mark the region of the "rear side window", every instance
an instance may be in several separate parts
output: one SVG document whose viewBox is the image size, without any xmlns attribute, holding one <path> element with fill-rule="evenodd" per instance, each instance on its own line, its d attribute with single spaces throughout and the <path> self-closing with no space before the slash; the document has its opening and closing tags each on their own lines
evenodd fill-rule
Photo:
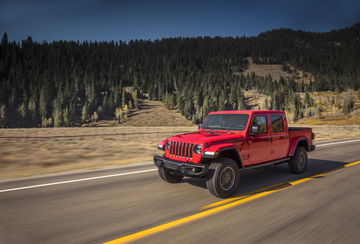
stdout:
<svg viewBox="0 0 360 244">
<path fill-rule="evenodd" d="M 268 129 L 267 124 L 267 120 L 266 116 L 255 116 L 252 121 L 252 125 L 259 125 L 260 128 L 259 133 L 260 134 L 267 133 Z"/>
<path fill-rule="evenodd" d="M 282 116 L 280 115 L 271 115 L 272 131 L 275 132 L 281 132 L 285 129 L 283 129 Z"/>
</svg>

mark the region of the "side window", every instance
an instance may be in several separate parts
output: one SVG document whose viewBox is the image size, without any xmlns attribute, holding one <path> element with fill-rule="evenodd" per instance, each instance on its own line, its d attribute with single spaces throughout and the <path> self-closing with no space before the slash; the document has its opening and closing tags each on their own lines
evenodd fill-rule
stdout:
<svg viewBox="0 0 360 244">
<path fill-rule="evenodd" d="M 272 131 L 275 132 L 281 132 L 283 131 L 283 127 L 282 116 L 280 115 L 272 115 L 271 117 Z"/>
<path fill-rule="evenodd" d="M 266 116 L 255 116 L 252 121 L 252 125 L 259 125 L 260 127 L 259 134 L 267 133 L 268 129 L 267 124 L 267 120 Z"/>
</svg>

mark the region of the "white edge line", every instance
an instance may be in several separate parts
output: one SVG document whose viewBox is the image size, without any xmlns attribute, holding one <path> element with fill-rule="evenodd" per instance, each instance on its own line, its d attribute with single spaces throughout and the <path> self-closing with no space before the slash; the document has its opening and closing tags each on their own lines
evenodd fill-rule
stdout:
<svg viewBox="0 0 360 244">
<path fill-rule="evenodd" d="M 35 188 L 39 188 L 40 187 L 56 185 L 65 184 L 77 182 L 87 181 L 99 179 L 115 177 L 120 176 L 130 175 L 144 173 L 158 170 L 156 169 L 148 169 L 150 170 L 146 170 L 130 172 L 115 174 L 100 176 L 85 178 L 72 180 L 56 182 L 36 185 L 28 186 L 13 188 L 8 189 L 0 190 L 0 193 L 15 191 L 20 190 Z M 352 140 L 343 141 L 328 143 L 317 145 L 315 146 L 318 147 L 327 146 L 331 145 L 347 143 L 360 141 L 360 139 L 356 139 Z"/>
<path fill-rule="evenodd" d="M 122 173 L 109 175 L 100 176 L 85 178 L 72 180 L 56 182 L 51 183 L 41 184 L 29 186 L 20 187 L 16 188 L 12 188 L 8 189 L 0 190 L 0 193 L 14 191 L 26 189 L 36 188 L 46 186 L 58 185 L 63 184 L 78 182 L 93 180 L 98 179 L 108 178 L 120 176 L 130 175 L 144 173 L 154 171 L 158 169 L 148 169 L 150 170 L 146 170 L 131 172 Z"/>
<path fill-rule="evenodd" d="M 316 147 L 328 146 L 330 145 L 341 144 L 345 143 L 356 142 L 360 141 L 360 139 L 355 139 L 353 140 L 342 141 L 336 142 L 328 143 L 316 145 Z"/>
</svg>

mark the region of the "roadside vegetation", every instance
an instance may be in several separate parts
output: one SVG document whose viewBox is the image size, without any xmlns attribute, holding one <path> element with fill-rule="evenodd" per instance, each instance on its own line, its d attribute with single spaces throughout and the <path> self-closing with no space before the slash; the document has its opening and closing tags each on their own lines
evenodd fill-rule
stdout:
<svg viewBox="0 0 360 244">
<path fill-rule="evenodd" d="M 143 127 L 121 126 L 120 127 L 76 128 L 37 128 L 15 129 L 0 129 L 0 179 L 60 172 L 67 170 L 79 170 L 109 167 L 130 164 L 146 162 L 151 162 L 153 155 L 158 154 L 157 146 L 160 141 L 176 134 L 180 134 L 197 130 L 196 126 L 153 127 L 149 126 Z M 316 141 L 350 138 L 360 137 L 360 125 L 328 126 L 320 126 L 314 125 L 313 130 L 316 134 Z"/>
</svg>

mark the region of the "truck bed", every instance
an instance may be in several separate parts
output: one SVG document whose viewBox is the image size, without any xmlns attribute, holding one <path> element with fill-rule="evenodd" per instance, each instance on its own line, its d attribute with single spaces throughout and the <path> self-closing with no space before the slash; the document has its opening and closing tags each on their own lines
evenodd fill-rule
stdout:
<svg viewBox="0 0 360 244">
<path fill-rule="evenodd" d="M 310 130 L 308 129 L 313 130 L 309 127 L 289 127 L 289 131 L 304 130 L 305 129 L 306 130 Z"/>
<path fill-rule="evenodd" d="M 290 141 L 292 141 L 298 137 L 306 137 L 309 144 L 308 145 L 308 150 L 310 151 L 312 147 L 313 144 L 312 141 L 313 140 L 315 135 L 312 132 L 312 128 L 306 127 L 290 127 L 288 128 L 289 132 Z"/>
</svg>

